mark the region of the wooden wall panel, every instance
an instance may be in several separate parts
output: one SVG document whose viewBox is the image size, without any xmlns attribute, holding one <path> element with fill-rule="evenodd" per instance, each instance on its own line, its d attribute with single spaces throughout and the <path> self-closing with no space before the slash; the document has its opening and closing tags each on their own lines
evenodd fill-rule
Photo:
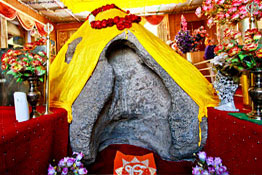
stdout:
<svg viewBox="0 0 262 175">
<path fill-rule="evenodd" d="M 57 24 L 55 28 L 56 28 L 57 46 L 57 53 L 60 50 L 65 43 L 76 30 L 77 32 L 77 29 L 83 24 L 81 23 L 59 23 L 61 24 Z"/>
<path fill-rule="evenodd" d="M 206 20 L 207 20 L 205 16 L 198 18 L 193 12 L 191 13 L 183 13 L 183 14 L 186 19 L 188 23 L 193 22 L 198 22 L 198 21 L 202 23 L 203 20 L 204 22 L 204 26 L 207 31 L 207 32 L 211 38 L 212 38 L 217 42 L 216 30 L 216 26 L 211 27 L 213 28 L 208 28 L 206 25 Z M 175 36 L 176 36 L 178 32 L 181 28 L 180 21 L 181 23 L 181 17 L 182 13 L 180 14 L 170 14 L 169 17 L 170 35 L 171 40 L 173 40 Z"/>
</svg>

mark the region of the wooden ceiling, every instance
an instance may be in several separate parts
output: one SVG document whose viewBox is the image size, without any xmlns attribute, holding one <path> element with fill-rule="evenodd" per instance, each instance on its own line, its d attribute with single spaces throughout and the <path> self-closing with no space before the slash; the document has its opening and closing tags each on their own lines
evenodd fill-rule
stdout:
<svg viewBox="0 0 262 175">
<path fill-rule="evenodd" d="M 79 22 L 80 22 L 84 21 L 90 12 L 84 12 L 76 14 L 72 13 L 72 11 L 65 6 L 60 0 L 17 0 L 22 4 L 27 6 L 35 11 L 41 15 L 47 18 L 51 21 L 55 23 Z M 144 16 L 147 15 L 154 14 L 158 13 L 156 14 L 171 13 L 178 13 L 192 11 L 202 4 L 202 0 L 188 0 L 186 3 L 154 6 L 140 8 L 130 9 L 124 9 L 126 10 L 130 10 L 131 13 L 133 13 Z"/>
</svg>

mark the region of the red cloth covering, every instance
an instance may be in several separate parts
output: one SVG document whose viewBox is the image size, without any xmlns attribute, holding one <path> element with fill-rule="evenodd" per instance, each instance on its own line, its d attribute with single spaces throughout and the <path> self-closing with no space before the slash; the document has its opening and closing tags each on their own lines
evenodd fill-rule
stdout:
<svg viewBox="0 0 262 175">
<path fill-rule="evenodd" d="M 0 107 L 0 174 L 2 175 L 6 174 L 11 175 L 21 174 L 22 175 L 46 175 L 48 166 L 52 161 L 54 159 L 58 161 L 63 157 L 67 156 L 68 150 L 68 130 L 67 113 L 64 109 L 58 108 L 54 108 L 50 110 L 54 113 L 47 115 L 43 116 L 20 123 L 15 120 L 15 113 L 13 107 Z"/>
<path fill-rule="evenodd" d="M 228 112 L 216 110 L 212 108 L 208 108 L 208 137 L 206 146 L 204 147 L 204 151 L 206 151 L 208 156 L 217 157 L 221 157 L 223 165 L 227 166 L 230 174 L 261 174 L 262 170 L 262 126 L 248 121 L 241 120 L 232 116 L 228 115 Z M 113 174 L 114 160 L 117 151 L 120 151 L 125 154 L 132 155 L 143 155 L 153 152 L 146 149 L 130 145 L 111 145 L 99 153 L 98 154 L 97 159 L 95 163 L 91 164 L 88 168 L 89 174 Z M 191 174 L 193 163 L 185 161 L 178 162 L 166 161 L 162 160 L 155 152 L 154 157 L 157 169 L 157 174 Z M 243 111 L 242 101 L 236 101 L 236 107 L 246 113 L 249 111 Z"/>
<path fill-rule="evenodd" d="M 212 108 L 208 108 L 208 136 L 207 143 L 204 149 L 207 153 L 208 156 L 217 157 L 221 157 L 223 165 L 227 166 L 230 174 L 262 174 L 262 126 L 248 121 L 242 120 L 232 116 L 228 115 L 229 112 L 221 111 L 216 110 Z M 243 111 L 242 101 L 236 101 L 236 106 L 240 111 L 245 113 L 250 112 L 247 110 Z"/>
<path fill-rule="evenodd" d="M 153 153 L 153 152 L 143 148 L 134 146 L 132 145 L 120 144 L 118 145 L 111 145 L 109 146 L 105 149 L 103 151 L 99 152 L 97 157 L 96 162 L 87 167 L 89 175 L 90 174 L 113 174 L 114 163 L 114 159 L 116 155 L 116 152 L 119 151 L 127 155 L 141 156 L 146 154 Z M 154 157 L 156 165 L 157 170 L 157 174 L 192 174 L 192 162 L 188 161 L 175 162 L 162 160 L 158 155 L 154 153 Z"/>
</svg>

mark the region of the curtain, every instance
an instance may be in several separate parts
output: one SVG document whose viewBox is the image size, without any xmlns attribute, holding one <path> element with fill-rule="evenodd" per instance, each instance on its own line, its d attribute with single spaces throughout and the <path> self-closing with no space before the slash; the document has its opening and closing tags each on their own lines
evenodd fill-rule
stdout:
<svg viewBox="0 0 262 175">
<path fill-rule="evenodd" d="M 37 29 L 40 35 L 42 36 L 47 34 L 44 29 L 45 26 L 42 24 L 38 22 L 35 22 Z"/>
<path fill-rule="evenodd" d="M 17 13 L 17 16 L 20 23 L 23 27 L 25 29 L 28 31 L 32 30 L 33 29 L 35 25 L 35 21 L 30 18 L 29 18 L 25 15 L 21 13 Z"/>
<path fill-rule="evenodd" d="M 7 20 L 11 20 L 15 19 L 16 15 L 16 10 L 15 10 L 12 8 L 8 6 L 1 2 L 0 3 L 0 15 L 4 16 Z"/>
<path fill-rule="evenodd" d="M 169 27 L 169 20 L 168 15 L 165 15 L 164 17 L 158 26 L 158 35 L 161 40 L 165 42 L 168 42 L 166 41 L 171 40 L 170 36 Z"/>
<path fill-rule="evenodd" d="M 2 2 L 0 2 L 0 15 L 7 19 L 8 20 L 13 20 L 17 17 L 20 23 L 25 30 L 30 31 L 34 29 L 35 26 L 37 28 L 39 33 L 41 36 L 46 35 L 46 32 L 44 30 L 44 25 L 34 20 L 28 16 L 22 13 L 16 11 L 13 7 L 9 6 Z"/>
</svg>

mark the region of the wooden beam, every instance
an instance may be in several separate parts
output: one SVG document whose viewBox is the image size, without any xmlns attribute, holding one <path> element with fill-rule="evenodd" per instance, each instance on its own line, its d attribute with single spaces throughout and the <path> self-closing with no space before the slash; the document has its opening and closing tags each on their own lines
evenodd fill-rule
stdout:
<svg viewBox="0 0 262 175">
<path fill-rule="evenodd" d="M 0 16 L 0 22 L 1 20 L 0 24 L 1 26 L 0 30 L 1 34 L 0 40 L 1 38 L 0 47 L 1 48 L 8 48 L 8 36 L 7 25 L 7 21 L 4 17 Z"/>
<path fill-rule="evenodd" d="M 41 16 L 41 15 L 30 8 L 22 4 L 17 0 L 0 0 L 0 1 L 5 2 L 14 8 L 18 11 L 22 12 L 33 18 L 39 22 L 45 24 L 50 23 L 52 22 L 48 20 L 48 19 L 43 16 Z"/>
</svg>

